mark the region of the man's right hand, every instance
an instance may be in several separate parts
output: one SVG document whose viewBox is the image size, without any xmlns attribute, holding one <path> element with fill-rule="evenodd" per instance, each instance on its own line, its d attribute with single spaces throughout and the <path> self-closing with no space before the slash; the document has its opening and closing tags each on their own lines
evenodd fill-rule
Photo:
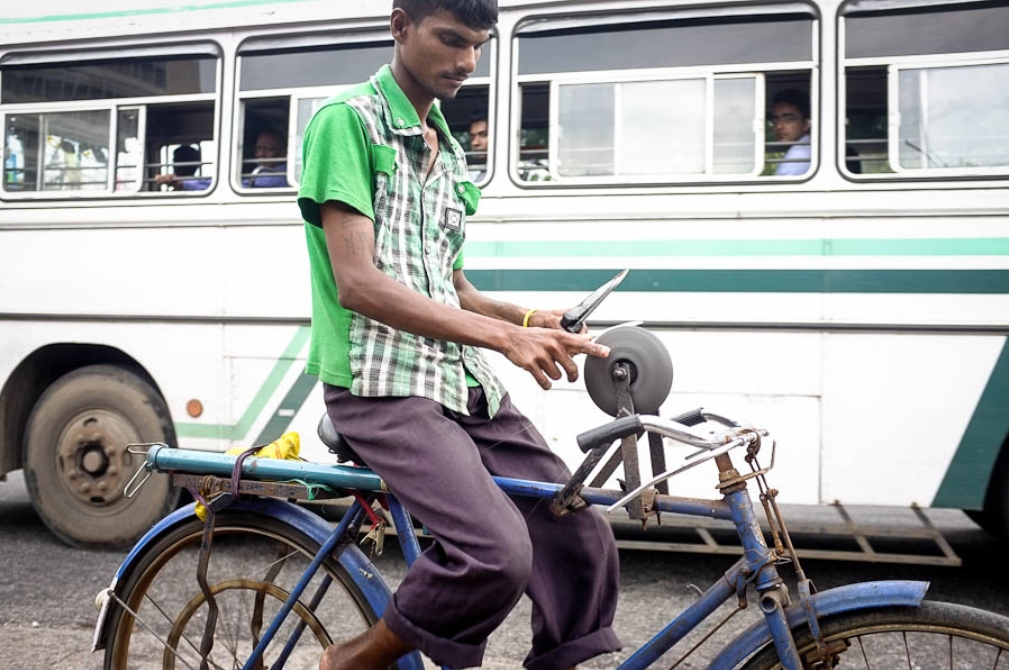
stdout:
<svg viewBox="0 0 1009 670">
<path fill-rule="evenodd" d="M 588 334 L 572 334 L 559 329 L 530 327 L 517 329 L 510 337 L 508 346 L 501 351 L 513 364 L 530 372 L 542 388 L 550 389 L 552 385 L 550 380 L 561 380 L 563 369 L 570 383 L 578 379 L 578 368 L 573 356 L 583 354 L 605 358 L 609 353 L 609 348 L 593 342 Z"/>
</svg>

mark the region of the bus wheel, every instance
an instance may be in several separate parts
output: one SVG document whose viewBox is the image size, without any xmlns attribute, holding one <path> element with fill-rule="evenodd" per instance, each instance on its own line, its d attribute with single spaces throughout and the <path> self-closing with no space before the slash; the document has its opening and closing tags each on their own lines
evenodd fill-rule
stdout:
<svg viewBox="0 0 1009 670">
<path fill-rule="evenodd" d="M 999 538 L 1009 538 L 1009 438 L 1003 445 L 999 456 L 995 464 L 989 484 L 983 511 L 966 511 L 967 515 L 987 532 Z"/>
<path fill-rule="evenodd" d="M 132 499 L 124 496 L 125 486 L 143 464 L 144 456 L 127 453 L 127 444 L 159 442 L 175 444 L 174 429 L 165 403 L 151 385 L 132 373 L 114 366 L 92 365 L 67 373 L 50 386 L 35 406 L 29 419 L 24 447 L 25 481 L 35 509 L 44 522 L 59 538 L 73 545 L 128 545 L 176 506 L 179 494 L 164 475 L 153 476 Z"/>
</svg>

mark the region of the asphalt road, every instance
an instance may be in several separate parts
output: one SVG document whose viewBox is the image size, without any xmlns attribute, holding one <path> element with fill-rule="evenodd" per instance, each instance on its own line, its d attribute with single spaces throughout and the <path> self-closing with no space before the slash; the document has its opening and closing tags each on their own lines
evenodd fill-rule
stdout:
<svg viewBox="0 0 1009 670">
<path fill-rule="evenodd" d="M 85 550 L 68 548 L 50 535 L 32 509 L 19 474 L 0 484 L 0 656 L 0 669 L 25 670 L 96 670 L 102 666 L 101 654 L 90 654 L 92 628 L 96 616 L 92 599 L 107 583 L 125 554 L 124 550 Z M 964 562 L 962 567 L 937 567 L 808 560 L 803 565 L 820 590 L 851 582 L 884 579 L 919 579 L 932 581 L 929 598 L 969 604 L 1009 616 L 1009 547 L 986 536 L 958 513 L 930 512 Z M 734 560 L 731 556 L 622 550 L 622 593 L 616 628 L 628 649 L 642 643 L 694 598 L 687 585 L 695 584 L 703 588 L 715 581 Z M 498 670 L 519 668 L 527 646 L 529 605 L 524 601 L 490 641 L 485 667 Z M 391 583 L 397 583 L 405 570 L 392 541 L 378 565 Z M 753 607 L 733 619 L 714 639 L 724 641 L 751 622 L 756 613 Z M 680 668 L 702 668 L 717 647 L 706 645 Z M 629 654 L 625 651 L 587 664 L 583 668 L 614 668 Z M 889 542 L 887 551 L 920 550 L 918 546 Z M 883 517 L 881 523 L 904 523 Z M 667 654 L 666 668 L 676 657 Z"/>
</svg>

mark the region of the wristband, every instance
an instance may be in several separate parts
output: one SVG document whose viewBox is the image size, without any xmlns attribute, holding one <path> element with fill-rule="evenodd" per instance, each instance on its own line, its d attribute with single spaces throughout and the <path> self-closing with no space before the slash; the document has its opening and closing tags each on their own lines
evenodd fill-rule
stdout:
<svg viewBox="0 0 1009 670">
<path fill-rule="evenodd" d="M 522 326 L 525 328 L 529 327 L 529 323 L 530 319 L 535 313 L 540 310 L 534 308 L 527 311 L 524 316 Z"/>
</svg>

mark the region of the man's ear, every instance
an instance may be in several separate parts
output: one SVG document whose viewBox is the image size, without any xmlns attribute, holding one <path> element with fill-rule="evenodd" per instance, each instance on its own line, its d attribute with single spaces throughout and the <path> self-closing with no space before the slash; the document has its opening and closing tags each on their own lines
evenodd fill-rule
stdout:
<svg viewBox="0 0 1009 670">
<path fill-rule="evenodd" d="M 394 40 L 398 43 L 402 43 L 405 39 L 409 30 L 412 26 L 412 21 L 407 13 L 401 8 L 393 8 L 390 20 L 390 32 Z"/>
</svg>

